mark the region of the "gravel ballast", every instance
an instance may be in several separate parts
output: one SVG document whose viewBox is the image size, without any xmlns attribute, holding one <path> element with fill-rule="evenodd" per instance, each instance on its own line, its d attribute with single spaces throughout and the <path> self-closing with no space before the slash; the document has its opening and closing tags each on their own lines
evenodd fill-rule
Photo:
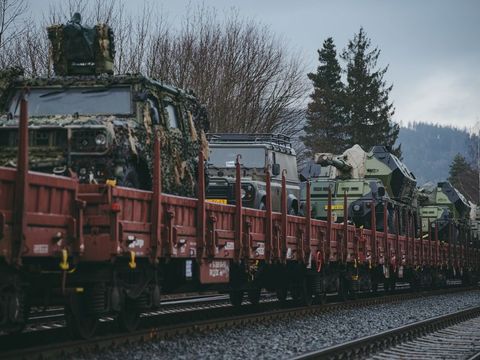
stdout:
<svg viewBox="0 0 480 360">
<path fill-rule="evenodd" d="M 369 335 L 418 321 L 453 312 L 480 304 L 480 291 L 469 292 L 427 297 L 395 303 L 376 305 L 355 309 L 343 310 L 263 324 L 235 327 L 199 334 L 180 336 L 176 339 L 152 341 L 141 345 L 120 346 L 115 349 L 85 356 L 89 359 L 251 359 L 287 359 L 297 355 Z"/>
</svg>

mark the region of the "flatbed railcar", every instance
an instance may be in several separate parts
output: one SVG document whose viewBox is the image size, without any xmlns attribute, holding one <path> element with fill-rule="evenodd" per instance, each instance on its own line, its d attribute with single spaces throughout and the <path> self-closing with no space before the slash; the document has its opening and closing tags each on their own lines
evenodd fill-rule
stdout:
<svg viewBox="0 0 480 360">
<path fill-rule="evenodd" d="M 480 250 L 471 243 L 460 240 L 441 242 L 435 232 L 416 239 L 412 216 L 405 236 L 359 228 L 352 225 L 333 223 L 331 213 L 331 193 L 329 197 L 328 216 L 326 221 L 312 219 L 308 184 L 304 216 L 289 215 L 287 209 L 286 177 L 282 176 L 282 199 L 281 212 L 272 212 L 270 174 L 266 174 L 266 210 L 243 208 L 241 201 L 228 205 L 207 202 L 205 195 L 204 166 L 199 166 L 197 198 L 188 198 L 162 193 L 160 156 L 161 146 L 157 135 L 155 140 L 152 192 L 102 184 L 80 184 L 77 179 L 38 173 L 28 171 L 28 125 L 26 100 L 21 100 L 19 161 L 16 169 L 0 167 L 0 331 L 9 332 L 21 331 L 28 318 L 28 308 L 32 305 L 64 304 L 67 321 L 78 337 L 89 337 L 94 333 L 99 317 L 114 314 L 124 329 L 131 330 L 138 324 L 140 312 L 158 307 L 162 293 L 210 288 L 229 293 L 233 305 L 240 305 L 245 293 L 252 304 L 258 302 L 262 288 L 276 292 L 279 299 L 284 302 L 288 294 L 308 304 L 315 299 L 323 301 L 327 292 L 338 292 L 342 297 L 353 296 L 359 291 L 375 291 L 380 282 L 392 290 L 396 281 L 410 282 L 413 287 L 446 285 L 446 278 L 456 277 L 466 282 L 474 281 L 480 267 Z M 241 200 L 241 164 L 236 160 L 236 199 Z M 199 157 L 200 165 L 205 159 L 201 151 Z"/>
</svg>

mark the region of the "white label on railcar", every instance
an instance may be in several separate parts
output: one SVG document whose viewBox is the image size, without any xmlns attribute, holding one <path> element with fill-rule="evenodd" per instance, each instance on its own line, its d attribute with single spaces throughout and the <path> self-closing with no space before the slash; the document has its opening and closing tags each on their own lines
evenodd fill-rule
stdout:
<svg viewBox="0 0 480 360">
<path fill-rule="evenodd" d="M 218 261 L 213 260 L 215 261 L 212 261 L 209 267 L 209 275 L 212 277 L 223 277 L 228 276 L 229 272 L 229 266 L 228 262 L 220 260 Z"/>
<path fill-rule="evenodd" d="M 36 254 L 48 254 L 49 250 L 49 248 L 48 244 L 35 244 L 33 247 L 33 253 Z"/>
<path fill-rule="evenodd" d="M 256 250 L 256 254 L 259 256 L 263 256 L 264 254 L 265 248 L 263 246 L 259 246 Z"/>
<path fill-rule="evenodd" d="M 185 269 L 185 275 L 187 279 L 191 279 L 193 275 L 192 268 L 192 264 L 193 264 L 192 260 L 186 260 Z"/>
<path fill-rule="evenodd" d="M 136 239 L 129 244 L 128 247 L 133 249 L 134 248 L 143 248 L 144 244 L 144 241 L 145 240 L 136 238 Z"/>
<path fill-rule="evenodd" d="M 227 250 L 234 250 L 234 242 L 226 242 L 225 245 L 224 249 Z"/>
</svg>

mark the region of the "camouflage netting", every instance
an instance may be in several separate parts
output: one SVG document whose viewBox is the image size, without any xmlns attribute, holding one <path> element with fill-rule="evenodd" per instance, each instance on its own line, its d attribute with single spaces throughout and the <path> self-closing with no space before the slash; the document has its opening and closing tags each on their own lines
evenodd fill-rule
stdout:
<svg viewBox="0 0 480 360">
<path fill-rule="evenodd" d="M 93 27 L 94 28 L 81 26 L 81 17 L 77 12 L 67 24 L 52 25 L 47 28 L 48 36 L 51 42 L 51 51 L 54 70 L 57 75 L 71 75 L 94 74 L 113 74 L 113 59 L 115 53 L 112 28 L 105 24 L 99 24 Z"/>
<path fill-rule="evenodd" d="M 88 156 L 72 155 L 72 169 L 76 172 L 88 162 L 105 165 L 109 178 L 116 178 L 119 184 L 128 171 L 137 170 L 142 189 L 151 186 L 151 177 L 154 136 L 155 130 L 159 133 L 161 141 L 162 175 L 162 188 L 164 192 L 185 196 L 195 196 L 198 171 L 198 156 L 200 149 L 208 156 L 208 145 L 203 129 L 208 127 L 208 120 L 205 108 L 190 94 L 139 75 L 126 75 L 110 76 L 104 75 L 99 77 L 85 76 L 72 76 L 49 78 L 26 79 L 18 78 L 14 81 L 2 81 L 4 88 L 8 88 L 5 98 L 13 97 L 15 89 L 26 87 L 33 89 L 51 87 L 51 89 L 84 87 L 89 88 L 94 87 L 130 86 L 132 90 L 132 97 L 140 97 L 133 102 L 134 110 L 131 115 L 87 115 L 79 114 L 40 116 L 30 116 L 30 123 L 38 129 L 43 128 L 47 129 L 73 127 L 87 130 L 93 128 L 104 127 L 108 138 L 109 152 L 103 155 Z M 38 171 L 51 171 L 55 167 L 65 166 L 68 157 L 66 148 L 50 146 L 32 147 L 30 149 L 30 167 Z M 15 166 L 17 147 L 2 146 L 0 150 L 0 166 L 4 165 Z M 166 101 L 174 105 L 178 111 L 179 128 L 175 129 L 168 126 L 168 114 L 164 107 Z M 159 124 L 152 124 L 149 99 L 156 99 L 159 110 Z M 0 115 L 0 130 L 18 125 L 18 119 Z"/>
</svg>

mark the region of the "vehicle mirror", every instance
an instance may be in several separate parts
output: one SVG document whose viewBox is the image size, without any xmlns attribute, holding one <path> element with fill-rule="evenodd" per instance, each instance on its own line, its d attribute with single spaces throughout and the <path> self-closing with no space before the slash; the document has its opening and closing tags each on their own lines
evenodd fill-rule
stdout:
<svg viewBox="0 0 480 360">
<path fill-rule="evenodd" d="M 280 174 L 280 164 L 276 163 L 277 164 L 273 164 L 272 169 L 272 175 L 276 176 Z"/>
<path fill-rule="evenodd" d="M 149 113 L 150 111 L 150 117 L 153 125 L 158 125 L 160 124 L 160 120 L 158 110 L 154 107 L 150 107 Z"/>
<path fill-rule="evenodd" d="M 385 188 L 383 187 L 379 187 L 378 190 L 378 195 L 381 197 L 385 196 Z"/>
</svg>

